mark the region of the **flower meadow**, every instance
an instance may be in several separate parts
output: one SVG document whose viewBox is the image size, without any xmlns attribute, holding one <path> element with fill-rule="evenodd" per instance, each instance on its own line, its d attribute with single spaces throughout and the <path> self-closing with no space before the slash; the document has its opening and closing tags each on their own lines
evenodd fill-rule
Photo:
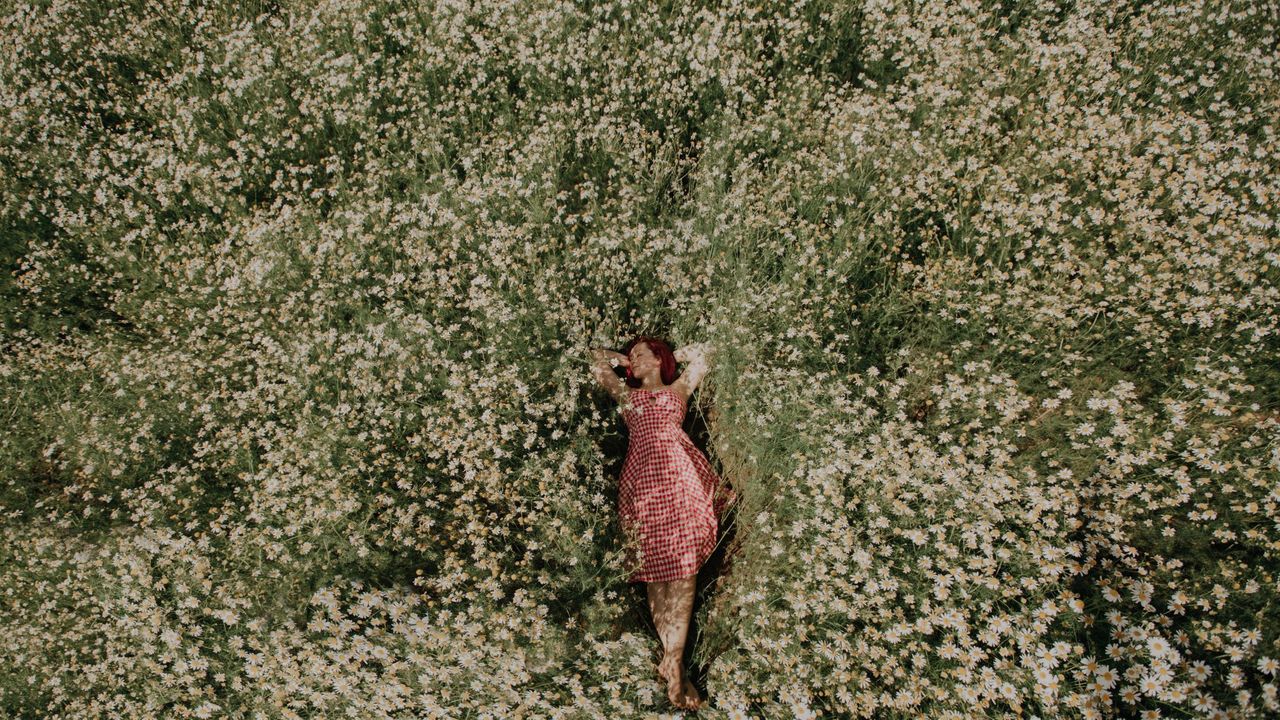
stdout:
<svg viewBox="0 0 1280 720">
<path fill-rule="evenodd" d="M 626 584 L 615 488 L 628 441 L 615 403 L 590 376 L 590 347 L 618 348 L 639 333 L 715 347 L 711 370 L 689 404 L 709 459 L 741 496 L 725 527 L 724 561 L 704 574 L 689 645 L 711 718 L 1259 718 L 1280 715 L 1280 231 L 1280 6 L 1269 0 L 953 0 L 747 3 L 525 2 L 45 2 L 4 4 L 0 42 L 0 296 L 4 322 L 0 370 L 0 716 L 18 718 L 642 718 L 675 716 L 653 669 L 661 651 L 640 586 Z"/>
</svg>

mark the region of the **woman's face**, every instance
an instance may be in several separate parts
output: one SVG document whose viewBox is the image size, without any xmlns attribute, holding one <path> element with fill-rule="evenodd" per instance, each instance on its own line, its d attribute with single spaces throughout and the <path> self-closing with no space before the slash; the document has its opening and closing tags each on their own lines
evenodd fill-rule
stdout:
<svg viewBox="0 0 1280 720">
<path fill-rule="evenodd" d="M 660 363 L 658 359 L 645 342 L 639 342 L 631 349 L 628 355 L 631 365 L 632 376 L 642 379 L 652 373 L 660 373 Z"/>
</svg>

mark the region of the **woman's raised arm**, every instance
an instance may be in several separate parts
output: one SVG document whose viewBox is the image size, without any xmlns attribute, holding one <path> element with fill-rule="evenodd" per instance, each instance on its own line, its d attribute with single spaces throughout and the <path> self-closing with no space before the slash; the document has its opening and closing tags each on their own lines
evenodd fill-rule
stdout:
<svg viewBox="0 0 1280 720">
<path fill-rule="evenodd" d="M 688 365 L 673 385 L 683 385 L 685 397 L 690 397 L 709 369 L 709 357 L 714 350 L 705 343 L 695 343 L 681 348 L 673 354 L 679 362 L 687 362 Z"/>
<path fill-rule="evenodd" d="M 592 368 L 593 374 L 601 385 L 619 402 L 624 398 L 627 391 L 627 386 L 613 371 L 613 366 L 609 362 L 611 358 L 617 359 L 617 364 L 625 367 L 629 366 L 630 362 L 628 357 L 619 353 L 601 348 L 592 348 L 593 363 Z"/>
</svg>

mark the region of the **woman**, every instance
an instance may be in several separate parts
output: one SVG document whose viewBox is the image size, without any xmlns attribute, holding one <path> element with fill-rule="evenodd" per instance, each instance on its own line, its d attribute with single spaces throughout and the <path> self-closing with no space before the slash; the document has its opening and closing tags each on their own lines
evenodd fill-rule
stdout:
<svg viewBox="0 0 1280 720">
<path fill-rule="evenodd" d="M 720 480 L 707 460 L 681 427 L 689 397 L 708 370 L 706 345 L 697 344 L 674 354 L 663 340 L 644 336 L 629 341 L 622 354 L 594 347 L 594 376 L 623 407 L 623 418 L 631 434 L 619 484 L 619 512 L 627 544 L 630 582 L 645 582 L 650 607 L 665 651 L 657 671 L 666 684 L 670 702 L 683 709 L 697 709 L 704 704 L 682 665 L 692 611 L 697 572 L 715 548 L 719 518 L 736 497 Z M 619 379 L 610 366 L 626 367 L 626 381 Z M 676 378 L 676 361 L 689 362 L 683 374 Z"/>
</svg>

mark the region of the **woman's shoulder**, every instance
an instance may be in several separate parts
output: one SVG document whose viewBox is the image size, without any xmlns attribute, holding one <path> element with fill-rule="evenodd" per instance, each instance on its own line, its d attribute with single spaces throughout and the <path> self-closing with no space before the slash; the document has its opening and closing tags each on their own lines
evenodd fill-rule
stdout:
<svg viewBox="0 0 1280 720">
<path fill-rule="evenodd" d="M 687 406 L 689 397 L 686 390 L 678 379 L 676 382 L 655 390 L 657 392 L 667 391 L 671 394 L 679 398 L 683 404 Z"/>
<path fill-rule="evenodd" d="M 619 389 L 620 393 L 620 399 L 623 401 L 634 394 L 656 394 L 664 392 L 668 392 L 680 398 L 682 402 L 687 404 L 689 399 L 689 394 L 687 386 L 683 381 L 683 378 L 679 378 L 674 382 L 668 385 L 651 389 L 647 389 L 642 387 L 633 387 L 624 383 Z"/>
</svg>

